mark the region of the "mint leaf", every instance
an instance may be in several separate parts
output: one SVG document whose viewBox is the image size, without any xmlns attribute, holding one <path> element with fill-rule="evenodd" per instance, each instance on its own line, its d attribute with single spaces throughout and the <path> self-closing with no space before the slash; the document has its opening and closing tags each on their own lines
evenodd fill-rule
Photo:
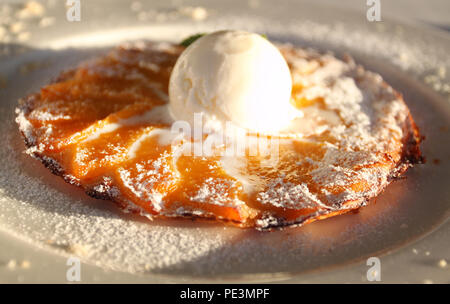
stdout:
<svg viewBox="0 0 450 304">
<path fill-rule="evenodd" d="M 180 44 L 182 46 L 187 47 L 197 40 L 198 39 L 207 34 L 205 33 L 199 33 L 192 35 L 183 40 L 182 41 Z M 260 34 L 260 36 L 268 40 L 268 39 L 267 35 L 263 34 Z"/>
<path fill-rule="evenodd" d="M 197 40 L 198 39 L 203 36 L 207 34 L 204 33 L 200 33 L 192 35 L 185 39 L 179 44 L 182 46 L 187 47 Z"/>
</svg>

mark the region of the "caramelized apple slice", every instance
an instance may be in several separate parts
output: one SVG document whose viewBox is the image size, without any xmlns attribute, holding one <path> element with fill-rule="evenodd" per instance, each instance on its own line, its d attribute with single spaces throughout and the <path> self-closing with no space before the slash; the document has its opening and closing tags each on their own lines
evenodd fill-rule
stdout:
<svg viewBox="0 0 450 304">
<path fill-rule="evenodd" d="M 164 212 L 165 216 L 195 216 L 209 218 L 214 218 L 241 224 L 245 223 L 255 216 L 256 212 L 254 209 L 247 206 L 242 199 L 244 195 L 242 185 L 235 179 L 226 174 L 219 164 L 218 158 L 210 157 L 182 156 L 177 160 L 177 169 L 181 177 L 180 183 L 176 190 L 171 193 L 167 198 L 166 208 Z"/>
<path fill-rule="evenodd" d="M 101 120 L 80 132 L 75 133 L 63 143 L 68 147 L 63 151 L 66 156 L 66 161 L 70 161 L 70 166 L 73 176 L 79 179 L 88 181 L 110 170 L 127 159 L 128 148 L 145 132 L 149 130 L 148 122 L 145 117 L 152 107 L 144 103 L 129 106 L 118 112 L 112 114 L 103 120 Z"/>
<path fill-rule="evenodd" d="M 170 141 L 162 141 L 160 137 L 170 136 L 170 131 L 166 129 L 148 128 L 141 135 L 128 149 L 126 161 L 120 164 L 115 171 L 115 178 L 124 197 L 150 214 L 158 214 L 161 210 L 166 208 L 163 200 L 178 186 L 180 179 L 180 175 L 174 166 L 174 157 Z"/>
</svg>

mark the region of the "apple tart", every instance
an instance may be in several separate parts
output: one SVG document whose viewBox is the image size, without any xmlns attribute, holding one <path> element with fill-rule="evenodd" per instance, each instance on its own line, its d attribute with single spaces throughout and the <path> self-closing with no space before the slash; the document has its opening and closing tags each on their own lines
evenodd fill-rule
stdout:
<svg viewBox="0 0 450 304">
<path fill-rule="evenodd" d="M 277 155 L 245 152 L 241 155 L 227 155 L 224 151 L 226 145 L 216 145 L 207 156 L 183 152 L 196 146 L 192 139 L 181 138 L 174 134 L 167 111 L 169 78 L 174 64 L 185 47 L 175 44 L 140 41 L 121 45 L 103 56 L 82 63 L 74 69 L 63 72 L 59 77 L 36 93 L 20 100 L 16 120 L 25 140 L 28 154 L 41 161 L 46 167 L 69 183 L 83 188 L 89 196 L 116 202 L 124 211 L 138 213 L 151 218 L 189 218 L 215 220 L 243 227 L 262 229 L 300 225 L 344 213 L 362 207 L 375 197 L 410 166 L 421 161 L 419 132 L 402 97 L 377 74 L 367 71 L 348 57 L 339 59 L 331 55 L 286 44 L 277 46 L 288 64 L 292 78 L 291 102 L 302 114 L 302 118 L 294 119 L 288 128 L 277 134 L 245 134 L 249 137 L 277 139 Z M 211 134 L 207 134 L 199 141 L 206 141 Z"/>
</svg>

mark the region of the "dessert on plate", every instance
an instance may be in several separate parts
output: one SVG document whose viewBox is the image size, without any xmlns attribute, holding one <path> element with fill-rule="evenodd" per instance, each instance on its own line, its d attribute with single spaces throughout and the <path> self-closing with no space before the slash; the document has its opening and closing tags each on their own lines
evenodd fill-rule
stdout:
<svg viewBox="0 0 450 304">
<path fill-rule="evenodd" d="M 30 155 L 38 159 L 55 174 L 62 176 L 65 181 L 83 188 L 89 196 L 116 202 L 124 211 L 139 213 L 150 218 L 195 218 L 222 221 L 241 227 L 253 227 L 260 229 L 300 225 L 360 208 L 382 191 L 413 164 L 421 161 L 419 132 L 402 97 L 377 74 L 367 71 L 348 57 L 343 59 L 287 44 L 274 45 L 261 35 L 240 31 L 220 31 L 189 40 L 190 45 L 142 41 L 123 44 L 105 55 L 80 64 L 77 68 L 62 72 L 59 77 L 36 93 L 20 100 L 16 119 Z"/>
</svg>

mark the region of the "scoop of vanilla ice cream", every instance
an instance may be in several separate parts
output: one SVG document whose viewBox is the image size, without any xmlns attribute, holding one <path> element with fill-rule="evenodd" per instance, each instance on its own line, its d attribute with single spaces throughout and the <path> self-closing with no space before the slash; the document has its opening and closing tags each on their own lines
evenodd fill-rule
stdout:
<svg viewBox="0 0 450 304">
<path fill-rule="evenodd" d="M 187 121 L 193 125 L 194 113 L 202 113 L 207 122 L 216 123 L 222 123 L 230 121 L 239 126 L 258 132 L 270 132 L 277 131 L 287 125 L 292 118 L 293 108 L 290 103 L 292 83 L 289 67 L 278 49 L 266 39 L 258 34 L 241 31 L 227 30 L 212 33 L 200 38 L 188 47 L 180 56 L 175 65 L 171 75 L 169 87 L 169 108 L 174 119 Z"/>
</svg>

